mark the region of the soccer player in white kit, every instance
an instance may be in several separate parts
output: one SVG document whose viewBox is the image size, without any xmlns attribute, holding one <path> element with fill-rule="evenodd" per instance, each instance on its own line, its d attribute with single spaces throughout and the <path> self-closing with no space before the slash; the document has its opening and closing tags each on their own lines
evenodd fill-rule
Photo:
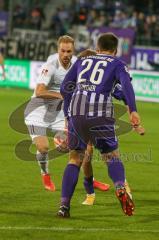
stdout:
<svg viewBox="0 0 159 240">
<path fill-rule="evenodd" d="M 56 130 L 60 130 L 64 129 L 65 125 L 63 111 L 60 111 L 62 103 L 62 99 L 60 93 L 59 94 L 60 85 L 66 74 L 72 65 L 76 60 L 76 56 L 73 56 L 74 48 L 74 41 L 71 37 L 67 36 L 61 36 L 58 41 L 58 53 L 49 56 L 46 62 L 42 66 L 40 73 L 37 80 L 37 84 L 33 95 L 25 110 L 25 123 L 27 126 L 31 137 L 36 146 L 37 150 L 36 157 L 40 166 L 41 170 L 42 177 L 43 183 L 46 189 L 51 191 L 55 191 L 55 186 L 50 177 L 48 169 L 48 155 L 49 143 L 48 138 L 46 135 L 47 128 Z"/>
</svg>

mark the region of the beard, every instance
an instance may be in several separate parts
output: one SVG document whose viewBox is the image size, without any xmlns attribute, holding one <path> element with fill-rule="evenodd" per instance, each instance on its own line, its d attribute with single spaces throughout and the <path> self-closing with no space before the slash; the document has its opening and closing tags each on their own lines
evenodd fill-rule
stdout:
<svg viewBox="0 0 159 240">
<path fill-rule="evenodd" d="M 68 64 L 70 62 L 71 58 L 72 57 L 67 57 L 63 58 L 62 62 L 65 64 Z"/>
</svg>

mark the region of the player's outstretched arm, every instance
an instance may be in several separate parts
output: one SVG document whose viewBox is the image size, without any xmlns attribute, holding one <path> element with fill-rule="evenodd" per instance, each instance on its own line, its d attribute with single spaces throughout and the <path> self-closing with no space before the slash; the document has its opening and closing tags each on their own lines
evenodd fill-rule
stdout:
<svg viewBox="0 0 159 240">
<path fill-rule="evenodd" d="M 131 79 L 126 67 L 123 66 L 125 65 L 120 65 L 120 66 L 117 71 L 117 79 L 119 79 L 122 87 L 122 91 L 120 91 L 120 95 L 120 101 L 124 97 L 124 102 L 127 106 L 130 122 L 134 130 L 141 135 L 144 135 L 145 131 L 145 129 L 141 126 L 140 121 L 140 117 L 138 113 L 137 112 L 136 104 L 135 100 L 135 96 L 133 88 L 131 83 Z M 117 88 L 118 92 L 119 92 L 119 91 Z M 121 92 L 123 94 L 121 95 Z"/>
<path fill-rule="evenodd" d="M 126 101 L 125 97 L 123 93 L 122 88 L 120 83 L 117 83 L 114 88 L 113 91 L 112 96 L 113 94 L 113 97 L 120 101 L 121 100 L 123 101 L 127 109 L 128 115 L 130 119 L 130 111 Z M 143 126 L 141 124 L 138 126 L 132 126 L 134 131 L 140 135 L 144 135 L 145 134 L 145 130 Z"/>
<path fill-rule="evenodd" d="M 51 91 L 47 89 L 47 86 L 45 84 L 41 83 L 42 84 L 38 84 L 35 91 L 36 97 L 38 97 L 46 99 L 63 99 L 60 93 L 56 92 L 51 90 Z"/>
</svg>

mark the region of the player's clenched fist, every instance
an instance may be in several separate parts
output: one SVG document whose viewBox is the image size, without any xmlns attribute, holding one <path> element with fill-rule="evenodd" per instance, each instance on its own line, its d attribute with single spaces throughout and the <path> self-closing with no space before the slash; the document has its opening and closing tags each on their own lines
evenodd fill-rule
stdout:
<svg viewBox="0 0 159 240">
<path fill-rule="evenodd" d="M 130 121 L 133 127 L 138 127 L 140 124 L 140 117 L 138 113 L 134 111 L 135 112 L 131 112 L 130 115 Z"/>
</svg>

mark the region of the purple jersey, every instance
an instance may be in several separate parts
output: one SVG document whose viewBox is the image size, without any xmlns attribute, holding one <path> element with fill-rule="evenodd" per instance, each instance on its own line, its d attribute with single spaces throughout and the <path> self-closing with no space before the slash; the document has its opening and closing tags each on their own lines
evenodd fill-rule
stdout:
<svg viewBox="0 0 159 240">
<path fill-rule="evenodd" d="M 112 117 L 113 114 L 112 95 L 114 87 L 117 83 L 121 83 L 123 93 L 131 112 L 136 110 L 135 97 L 133 89 L 131 83 L 131 79 L 126 67 L 124 63 L 115 57 L 108 55 L 98 54 L 94 56 L 85 57 L 78 59 L 67 74 L 61 86 L 61 93 L 64 98 L 64 111 L 66 116 L 68 115 L 68 111 L 70 116 L 85 115 L 95 117 Z"/>
</svg>

